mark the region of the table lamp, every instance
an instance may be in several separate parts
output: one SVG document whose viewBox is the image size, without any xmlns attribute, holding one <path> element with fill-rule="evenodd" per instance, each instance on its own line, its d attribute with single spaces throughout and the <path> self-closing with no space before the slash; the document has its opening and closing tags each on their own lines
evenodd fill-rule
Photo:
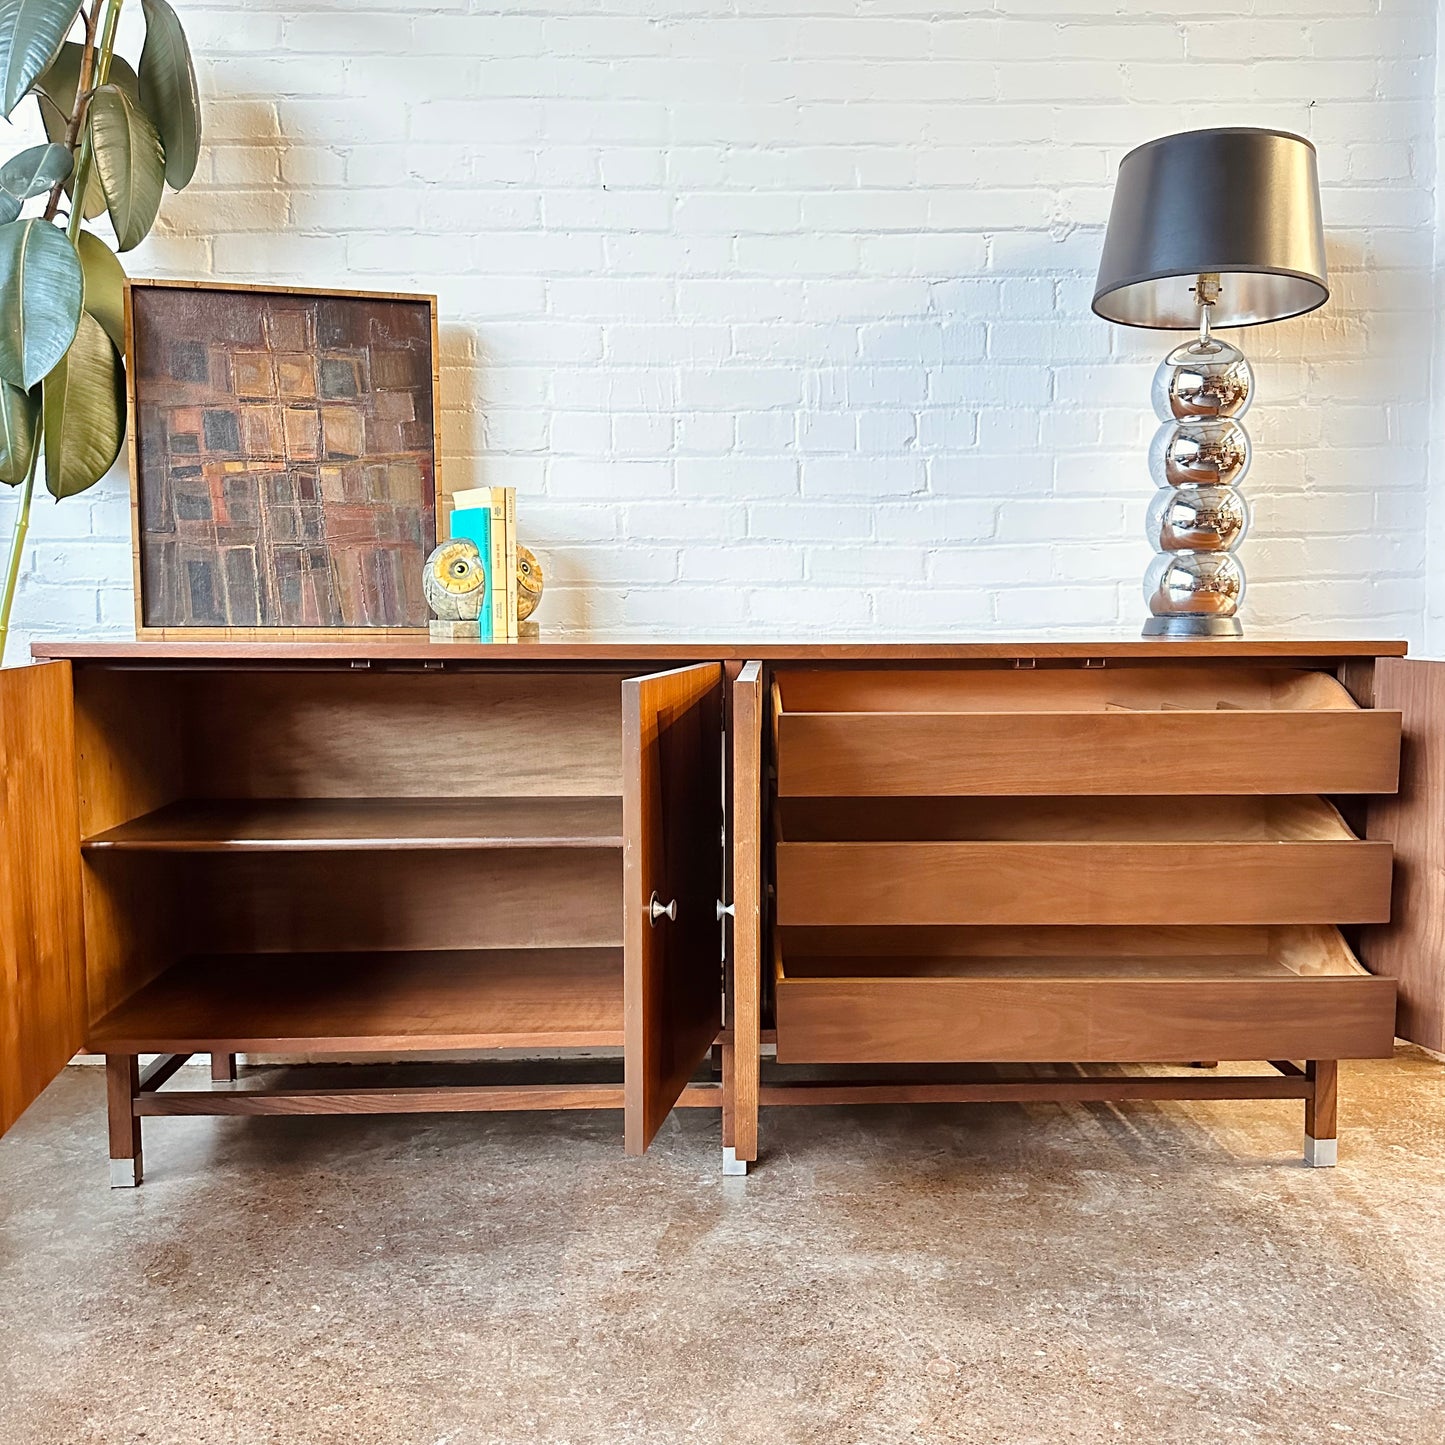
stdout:
<svg viewBox="0 0 1445 1445">
<path fill-rule="evenodd" d="M 1169 352 L 1154 375 L 1153 405 L 1161 424 L 1149 448 L 1149 466 L 1157 491 L 1147 515 L 1146 536 L 1157 552 L 1145 575 L 1144 593 L 1151 614 L 1143 635 L 1169 637 L 1239 637 L 1243 631 L 1238 615 L 1246 578 L 1235 553 L 1248 527 L 1248 508 L 1238 488 L 1250 466 L 1251 446 L 1241 421 L 1253 397 L 1253 373 L 1241 350 L 1211 334 L 1214 328 L 1247 326 L 1286 319 L 1315 309 L 1329 299 L 1315 151 L 1309 140 L 1282 131 L 1220 127 L 1161 137 L 1126 154 L 1120 165 L 1092 307 L 1097 315 L 1119 324 L 1160 329 L 1197 329 L 1198 336 Z"/>
</svg>

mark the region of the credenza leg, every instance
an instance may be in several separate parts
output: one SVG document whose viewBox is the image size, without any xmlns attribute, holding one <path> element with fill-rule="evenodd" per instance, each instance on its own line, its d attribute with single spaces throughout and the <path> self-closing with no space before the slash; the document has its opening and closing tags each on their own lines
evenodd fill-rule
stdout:
<svg viewBox="0 0 1445 1445">
<path fill-rule="evenodd" d="M 211 1078 L 213 1082 L 235 1082 L 237 1077 L 236 1066 L 236 1054 L 212 1053 L 211 1058 Z"/>
<path fill-rule="evenodd" d="M 721 1084 L 721 1138 L 724 1148 L 731 1148 L 735 1143 L 736 1109 L 736 1058 L 734 1046 L 730 1041 L 714 1045 L 713 1053 L 717 1061 Z"/>
<path fill-rule="evenodd" d="M 1313 1084 L 1313 1094 L 1306 1100 L 1305 1120 L 1304 1161 L 1309 1167 L 1331 1167 L 1337 1163 L 1337 1087 L 1338 1065 L 1336 1060 L 1315 1060 L 1306 1062 L 1306 1074 Z"/>
<path fill-rule="evenodd" d="M 141 1184 L 143 1175 L 141 1121 L 134 1113 L 134 1102 L 139 1093 L 139 1061 L 137 1055 L 106 1055 L 106 1068 L 110 1170 L 110 1183 L 112 1188 L 132 1188 Z"/>
<path fill-rule="evenodd" d="M 722 1071 L 722 1171 L 724 1175 L 745 1175 L 748 1171 L 747 1160 L 737 1158 L 737 1130 L 738 1116 L 737 1107 L 738 1061 L 737 1052 L 732 1042 L 720 1044 Z"/>
<path fill-rule="evenodd" d="M 743 1043 L 741 1047 L 735 1041 L 722 1044 L 722 1122 L 723 1174 L 728 1175 L 747 1175 L 749 1164 L 757 1157 L 757 1088 L 758 1072 L 756 1040 L 748 1034 L 742 1034 Z"/>
</svg>

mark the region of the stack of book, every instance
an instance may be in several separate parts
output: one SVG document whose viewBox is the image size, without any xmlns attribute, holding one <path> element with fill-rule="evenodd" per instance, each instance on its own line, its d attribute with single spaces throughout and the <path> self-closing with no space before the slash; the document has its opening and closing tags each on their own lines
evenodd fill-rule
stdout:
<svg viewBox="0 0 1445 1445">
<path fill-rule="evenodd" d="M 485 487 L 457 491 L 451 495 L 453 507 L 450 520 L 450 536 L 472 540 L 477 545 L 487 571 L 487 588 L 479 624 L 480 636 L 483 641 L 515 641 L 518 637 L 518 597 L 516 515 L 516 490 L 511 487 Z"/>
</svg>

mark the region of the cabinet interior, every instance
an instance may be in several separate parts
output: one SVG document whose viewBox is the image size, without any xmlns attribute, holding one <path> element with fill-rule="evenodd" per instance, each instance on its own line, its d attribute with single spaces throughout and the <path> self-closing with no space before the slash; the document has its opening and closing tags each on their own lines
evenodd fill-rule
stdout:
<svg viewBox="0 0 1445 1445">
<path fill-rule="evenodd" d="M 353 671 L 347 669 L 147 671 L 86 666 L 75 673 L 76 725 L 92 1041 L 156 1049 L 203 1037 L 237 1048 L 283 1047 L 337 1032 L 323 1026 L 328 1011 L 338 1011 L 352 1047 L 489 1047 L 621 1042 L 622 868 L 621 670 Z M 143 1019 L 169 1035 L 140 1040 Z"/>
</svg>

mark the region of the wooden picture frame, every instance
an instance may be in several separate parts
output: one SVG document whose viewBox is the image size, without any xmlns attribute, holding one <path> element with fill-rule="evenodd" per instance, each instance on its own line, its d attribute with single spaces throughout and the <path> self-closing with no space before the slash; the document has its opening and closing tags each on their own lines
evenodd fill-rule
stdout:
<svg viewBox="0 0 1445 1445">
<path fill-rule="evenodd" d="M 436 297 L 424 294 L 166 280 L 128 280 L 125 289 L 125 348 L 136 637 L 143 639 L 312 639 L 414 635 L 427 632 L 428 610 L 421 594 L 421 565 L 438 538 L 440 399 Z M 216 308 L 232 330 L 203 337 L 186 293 L 212 293 L 233 303 Z M 368 339 L 378 334 L 387 335 L 394 320 L 405 335 L 394 347 L 356 339 L 363 319 Z M 159 370 L 157 329 L 168 338 L 167 370 Z M 256 342 L 238 299 L 254 299 Z M 184 473 L 190 517 L 181 517 L 177 484 Z M 322 323 L 343 339 L 327 347 Z M 371 445 L 377 436 L 399 444 L 391 449 Z M 388 362 L 378 386 L 375 361 Z"/>
</svg>

